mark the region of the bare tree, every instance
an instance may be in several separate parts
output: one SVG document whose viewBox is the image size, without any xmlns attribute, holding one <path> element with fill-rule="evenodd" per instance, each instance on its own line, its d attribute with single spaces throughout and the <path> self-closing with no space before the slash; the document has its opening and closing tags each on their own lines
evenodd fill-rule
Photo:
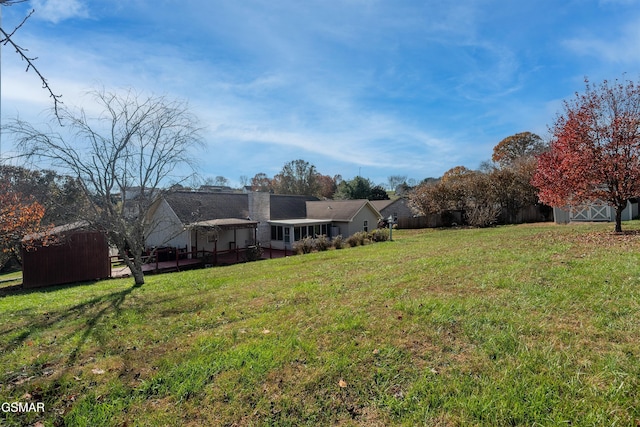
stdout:
<svg viewBox="0 0 640 427">
<path fill-rule="evenodd" d="M 29 159 L 45 161 L 79 180 L 86 195 L 94 201 L 90 209 L 81 213 L 81 218 L 106 233 L 111 244 L 119 250 L 132 273 L 137 285 L 145 283 L 142 268 L 146 237 L 153 227 L 148 218 L 153 201 L 173 182 L 186 179 L 194 170 L 190 150 L 200 142 L 200 128 L 184 102 L 170 100 L 163 97 L 142 96 L 131 90 L 123 93 L 110 93 L 100 90 L 91 93 L 95 102 L 104 111 L 96 117 L 89 117 L 83 109 L 72 111 L 67 108 L 60 108 L 60 116 L 65 123 L 65 135 L 50 130 L 44 132 L 17 118 L 6 128 L 15 136 L 20 148 Z"/>
<path fill-rule="evenodd" d="M 392 176 L 388 176 L 388 190 L 395 191 L 398 186 L 404 183 L 406 183 L 407 179 L 407 175 L 390 175 Z"/>
</svg>

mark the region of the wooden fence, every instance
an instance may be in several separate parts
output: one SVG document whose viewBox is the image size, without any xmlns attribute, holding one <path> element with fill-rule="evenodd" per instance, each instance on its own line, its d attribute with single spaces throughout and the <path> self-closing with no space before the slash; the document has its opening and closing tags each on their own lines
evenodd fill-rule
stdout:
<svg viewBox="0 0 640 427">
<path fill-rule="evenodd" d="M 397 228 L 406 229 L 429 228 L 447 227 L 466 224 L 465 216 L 463 211 L 446 211 L 442 213 L 415 217 L 399 217 L 397 221 Z M 498 223 L 503 224 L 514 224 L 553 221 L 553 211 L 550 207 L 542 205 L 531 205 L 523 208 L 514 213 L 503 210 L 498 218 Z"/>
</svg>

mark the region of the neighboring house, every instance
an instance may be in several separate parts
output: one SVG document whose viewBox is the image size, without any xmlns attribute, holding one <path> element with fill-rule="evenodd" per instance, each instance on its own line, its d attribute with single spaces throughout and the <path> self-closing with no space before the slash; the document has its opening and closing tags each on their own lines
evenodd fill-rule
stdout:
<svg viewBox="0 0 640 427">
<path fill-rule="evenodd" d="M 417 214 L 411 207 L 407 198 L 403 197 L 395 200 L 384 200 L 371 202 L 380 212 L 385 221 L 392 215 L 397 228 L 402 229 L 416 229 L 425 228 L 448 227 L 457 224 L 463 223 L 463 215 L 462 211 L 445 211 L 441 213 L 425 215 Z"/>
<path fill-rule="evenodd" d="M 412 218 L 416 216 L 410 206 L 408 199 L 403 197 L 393 200 L 381 200 L 371 201 L 371 203 L 380 213 L 383 219 L 393 218 L 394 223 L 398 224 L 398 228 L 403 228 L 402 225 Z"/>
<path fill-rule="evenodd" d="M 297 218 L 281 219 L 272 218 L 269 222 L 270 226 L 270 246 L 279 249 L 291 249 L 296 242 L 308 237 L 315 237 L 322 235 L 333 238 L 339 235 L 346 237 L 362 231 L 368 232 L 377 228 L 378 221 L 381 217 L 376 208 L 367 200 L 327 200 L 323 201 L 306 201 L 306 214 L 298 216 Z"/>
<path fill-rule="evenodd" d="M 581 222 L 602 221 L 611 222 L 615 221 L 615 208 L 604 203 L 592 203 L 572 208 L 570 207 L 553 207 L 554 221 L 559 224 L 574 222 Z M 624 221 L 638 218 L 639 214 L 638 199 L 633 199 L 627 202 L 627 206 L 622 213 L 622 220 Z"/>
<path fill-rule="evenodd" d="M 72 224 L 56 227 L 46 232 L 50 241 L 45 247 L 41 243 L 43 235 L 34 235 L 26 236 L 23 240 L 23 287 L 31 288 L 86 281 L 91 281 L 110 277 L 111 271 L 108 242 L 105 234 L 88 228 L 85 222 L 77 222 Z"/>
</svg>

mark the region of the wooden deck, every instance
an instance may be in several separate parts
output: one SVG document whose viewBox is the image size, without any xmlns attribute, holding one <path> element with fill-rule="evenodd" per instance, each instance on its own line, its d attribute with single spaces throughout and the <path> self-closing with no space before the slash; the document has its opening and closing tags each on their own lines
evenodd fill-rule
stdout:
<svg viewBox="0 0 640 427">
<path fill-rule="evenodd" d="M 195 259 L 183 259 L 168 261 L 163 261 L 155 263 L 144 264 L 142 269 L 144 273 L 156 273 L 173 271 L 177 271 L 189 269 L 198 268 L 203 265 L 203 259 L 197 258 Z"/>
<path fill-rule="evenodd" d="M 181 259 L 176 261 L 164 261 L 156 263 L 144 264 L 142 267 L 144 274 L 162 273 L 186 270 L 203 267 L 203 259 Z M 120 266 L 118 267 L 112 267 L 111 276 L 112 278 L 127 277 L 132 275 L 129 268 L 125 266 Z"/>
<path fill-rule="evenodd" d="M 143 274 L 165 273 L 212 266 L 222 266 L 235 264 L 245 262 L 244 250 L 238 250 L 236 251 L 230 251 L 220 252 L 214 255 L 211 255 L 207 261 L 202 258 L 182 258 L 174 260 L 153 262 L 149 263 L 143 265 Z M 262 259 L 280 258 L 292 255 L 291 250 L 286 251 L 268 248 L 263 249 Z M 111 278 L 128 277 L 132 275 L 128 267 L 123 265 L 111 268 Z"/>
</svg>

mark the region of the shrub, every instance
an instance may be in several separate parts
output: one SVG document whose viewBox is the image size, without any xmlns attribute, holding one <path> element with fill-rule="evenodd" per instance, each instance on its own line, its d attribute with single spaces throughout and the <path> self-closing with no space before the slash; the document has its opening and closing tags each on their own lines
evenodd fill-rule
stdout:
<svg viewBox="0 0 640 427">
<path fill-rule="evenodd" d="M 355 233 L 347 238 L 347 243 L 352 247 L 358 246 L 361 245 L 365 245 L 368 239 L 368 233 L 364 232 L 359 232 Z"/>
<path fill-rule="evenodd" d="M 383 242 L 388 240 L 389 238 L 389 232 L 387 229 L 383 229 L 379 228 L 372 231 L 369 235 L 369 239 L 373 242 Z"/>
<path fill-rule="evenodd" d="M 331 243 L 329 239 L 324 235 L 320 235 L 315 239 L 314 244 L 316 250 L 319 251 L 324 251 L 328 250 L 331 245 Z"/>
<path fill-rule="evenodd" d="M 466 216 L 467 222 L 470 226 L 477 227 L 488 227 L 496 224 L 496 223 L 501 211 L 500 207 L 496 205 L 479 205 L 473 207 L 466 212 Z"/>
<path fill-rule="evenodd" d="M 359 240 L 356 235 L 352 235 L 348 237 L 347 237 L 346 241 L 345 239 L 346 244 L 350 246 L 350 247 L 354 247 L 359 245 Z"/>
<path fill-rule="evenodd" d="M 261 259 L 263 252 L 262 247 L 259 245 L 254 245 L 252 246 L 248 246 L 245 255 L 246 260 L 250 262 L 255 261 Z"/>
<path fill-rule="evenodd" d="M 306 237 L 301 240 L 293 244 L 293 251 L 297 254 L 306 254 L 311 253 L 314 248 L 314 241 L 315 240 L 310 237 Z"/>
<path fill-rule="evenodd" d="M 345 242 L 342 235 L 338 235 L 333 238 L 332 242 L 335 249 L 341 249 L 344 247 L 345 243 Z"/>
</svg>

